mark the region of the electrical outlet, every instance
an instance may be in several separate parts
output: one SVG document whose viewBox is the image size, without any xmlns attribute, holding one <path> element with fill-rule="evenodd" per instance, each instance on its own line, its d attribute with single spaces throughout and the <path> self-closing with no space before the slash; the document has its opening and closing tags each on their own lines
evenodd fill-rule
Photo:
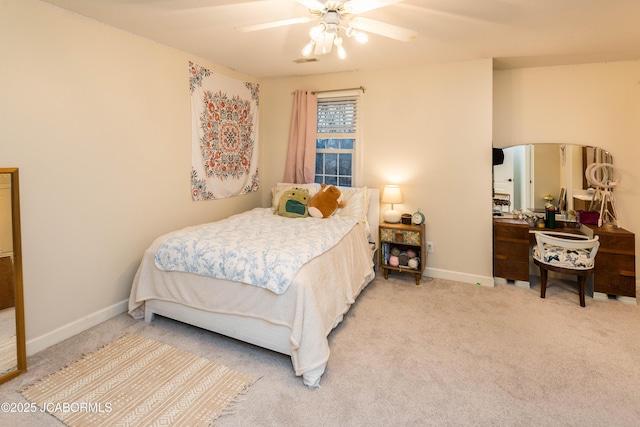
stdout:
<svg viewBox="0 0 640 427">
<path fill-rule="evenodd" d="M 427 242 L 426 245 L 427 252 L 431 253 L 434 252 L 434 247 L 433 242 Z"/>
</svg>

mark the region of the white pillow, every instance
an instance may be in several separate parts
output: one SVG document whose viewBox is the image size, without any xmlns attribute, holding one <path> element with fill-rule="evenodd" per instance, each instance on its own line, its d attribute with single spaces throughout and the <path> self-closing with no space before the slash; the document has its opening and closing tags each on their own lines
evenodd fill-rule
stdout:
<svg viewBox="0 0 640 427">
<path fill-rule="evenodd" d="M 287 183 L 277 183 L 272 189 L 272 208 L 277 210 L 282 194 L 286 191 L 291 188 L 297 188 L 308 189 L 310 196 L 314 195 L 320 190 L 320 185 L 316 183 L 301 184 Z"/>
<path fill-rule="evenodd" d="M 342 198 L 345 202 L 345 207 L 337 210 L 335 215 L 348 216 L 353 216 L 360 222 L 364 224 L 366 233 L 368 238 L 371 238 L 371 230 L 367 219 L 367 215 L 370 201 L 367 196 L 367 187 L 338 187 L 342 193 Z"/>
<path fill-rule="evenodd" d="M 337 210 L 335 214 L 342 216 L 352 216 L 361 221 L 366 221 L 368 207 L 367 194 L 367 187 L 342 187 L 338 187 L 342 194 L 342 199 L 345 203 L 345 207 Z"/>
</svg>

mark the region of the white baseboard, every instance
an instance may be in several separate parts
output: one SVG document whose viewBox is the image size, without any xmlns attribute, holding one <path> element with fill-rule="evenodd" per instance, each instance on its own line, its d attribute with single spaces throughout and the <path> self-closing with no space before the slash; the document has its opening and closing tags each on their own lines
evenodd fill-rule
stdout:
<svg viewBox="0 0 640 427">
<path fill-rule="evenodd" d="M 461 282 L 490 287 L 494 287 L 494 277 L 490 276 L 484 276 L 439 269 L 426 267 L 423 275 L 429 277 Z"/>
<path fill-rule="evenodd" d="M 117 303 L 111 306 L 88 315 L 80 319 L 63 326 L 43 335 L 27 341 L 26 344 L 26 352 L 28 357 L 88 329 L 127 311 L 128 307 L 128 299 Z"/>
<path fill-rule="evenodd" d="M 623 296 L 617 296 L 614 298 L 609 298 L 607 294 L 606 293 L 594 292 L 593 299 L 603 301 L 613 300 L 629 305 L 637 305 L 637 301 L 636 298 Z"/>
<path fill-rule="evenodd" d="M 624 304 L 633 305 L 637 305 L 637 301 L 636 298 L 624 296 L 617 296 L 618 297 L 616 299 L 620 302 Z"/>
<path fill-rule="evenodd" d="M 607 294 L 599 292 L 594 292 L 593 295 L 593 299 L 596 300 L 603 301 L 607 301 L 608 299 L 608 298 Z"/>
</svg>

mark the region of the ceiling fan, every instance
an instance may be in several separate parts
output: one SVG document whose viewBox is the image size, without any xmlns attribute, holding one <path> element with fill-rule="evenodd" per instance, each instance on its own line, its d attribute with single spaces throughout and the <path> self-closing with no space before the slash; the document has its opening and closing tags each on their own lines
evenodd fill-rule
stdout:
<svg viewBox="0 0 640 427">
<path fill-rule="evenodd" d="M 366 43 L 368 39 L 368 32 L 401 41 L 412 41 L 418 36 L 416 31 L 356 15 L 386 6 L 401 2 L 405 0 L 348 0 L 344 1 L 332 0 L 295 0 L 308 8 L 311 16 L 304 16 L 235 28 L 241 32 L 249 32 L 314 21 L 320 21 L 309 30 L 310 40 L 302 50 L 302 55 L 308 58 L 311 54 L 320 55 L 330 53 L 334 44 L 337 48 L 338 56 L 342 59 L 346 58 L 346 53 L 341 35 L 342 30 L 347 37 L 352 37 L 362 43 Z"/>
</svg>

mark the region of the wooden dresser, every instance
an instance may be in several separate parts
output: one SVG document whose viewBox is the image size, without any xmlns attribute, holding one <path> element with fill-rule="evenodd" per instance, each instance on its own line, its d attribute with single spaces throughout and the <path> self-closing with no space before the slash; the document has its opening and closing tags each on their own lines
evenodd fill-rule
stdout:
<svg viewBox="0 0 640 427">
<path fill-rule="evenodd" d="M 622 296 L 636 298 L 635 247 L 635 234 L 621 228 L 584 225 L 599 236 L 600 246 L 596 258 L 596 264 L 594 274 L 594 291 L 610 295 Z M 575 229 L 559 228 L 552 230 L 530 228 L 526 222 L 522 220 L 494 217 L 493 260 L 493 276 L 509 280 L 529 281 L 530 246 L 535 243 L 534 230 L 547 231 L 570 232 L 584 234 Z"/>
<path fill-rule="evenodd" d="M 494 218 L 493 264 L 494 276 L 510 280 L 515 280 L 529 282 L 529 230 L 530 228 L 526 222 L 520 220 L 501 218 Z"/>
<path fill-rule="evenodd" d="M 635 234 L 621 228 L 586 226 L 593 230 L 594 235 L 599 235 L 600 246 L 596 258 L 596 266 L 594 274 L 594 291 L 612 295 L 626 296 L 636 298 L 635 247 Z"/>
</svg>

